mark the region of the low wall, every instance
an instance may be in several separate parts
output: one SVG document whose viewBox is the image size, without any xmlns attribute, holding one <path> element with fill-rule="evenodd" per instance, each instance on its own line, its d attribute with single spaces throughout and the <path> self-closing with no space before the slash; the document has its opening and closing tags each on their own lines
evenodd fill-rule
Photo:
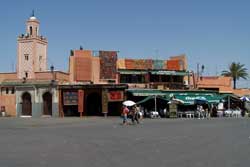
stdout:
<svg viewBox="0 0 250 167">
<path fill-rule="evenodd" d="M 14 95 L 0 95 L 0 106 L 5 106 L 6 115 L 9 116 L 16 116 L 16 96 Z"/>
</svg>

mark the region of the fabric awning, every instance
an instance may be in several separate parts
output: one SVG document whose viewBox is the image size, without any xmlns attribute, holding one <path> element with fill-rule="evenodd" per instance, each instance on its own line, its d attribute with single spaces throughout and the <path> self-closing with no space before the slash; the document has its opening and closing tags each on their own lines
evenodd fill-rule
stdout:
<svg viewBox="0 0 250 167">
<path fill-rule="evenodd" d="M 219 103 L 221 99 L 221 97 L 216 95 L 204 95 L 200 94 L 202 95 L 175 95 L 175 98 L 184 101 L 184 105 L 194 105 L 196 102 L 197 100 L 197 102 L 204 101 L 205 104 L 206 102 L 210 104 L 217 103 Z"/>
<path fill-rule="evenodd" d="M 149 73 L 147 71 L 143 71 L 133 70 L 119 70 L 118 72 L 121 74 L 127 74 L 130 75 L 128 74 L 132 75 L 130 74 L 134 75 L 132 74 L 137 75 L 143 75 Z"/>
<path fill-rule="evenodd" d="M 188 72 L 182 71 L 171 71 L 159 70 L 157 71 L 150 71 L 151 74 L 158 75 L 166 75 L 181 76 L 187 76 L 190 74 Z"/>
<path fill-rule="evenodd" d="M 182 100 L 184 105 L 193 105 L 198 101 L 196 100 L 200 100 L 199 102 L 203 101 L 203 103 L 213 104 L 214 103 L 219 103 L 223 96 L 221 96 L 217 93 L 215 92 L 211 92 L 205 91 L 207 92 L 201 91 L 167 91 L 155 89 L 128 89 L 127 92 L 132 94 L 134 96 L 145 96 L 143 97 L 152 96 L 160 96 L 165 99 L 168 100 L 172 99 L 173 97 L 176 99 Z"/>
<path fill-rule="evenodd" d="M 155 96 L 153 95 L 162 96 L 166 96 L 166 93 L 162 92 L 161 90 L 153 89 L 129 89 L 126 91 L 130 93 L 134 96 Z"/>
<path fill-rule="evenodd" d="M 144 103 L 148 101 L 156 98 L 158 101 L 160 99 L 165 101 L 168 102 L 169 100 L 169 99 L 159 96 L 154 97 L 156 96 L 149 96 L 140 101 L 135 104 L 139 104 L 137 105 Z"/>
</svg>

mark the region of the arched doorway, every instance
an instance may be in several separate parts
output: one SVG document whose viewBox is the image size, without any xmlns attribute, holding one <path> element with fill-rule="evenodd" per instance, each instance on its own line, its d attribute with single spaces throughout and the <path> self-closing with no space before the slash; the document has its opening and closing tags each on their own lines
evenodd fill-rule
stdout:
<svg viewBox="0 0 250 167">
<path fill-rule="evenodd" d="M 89 116 L 102 116 L 101 105 L 101 96 L 97 93 L 92 93 L 88 95 L 86 101 L 86 115 Z"/>
<path fill-rule="evenodd" d="M 43 94 L 43 115 L 52 115 L 52 94 L 49 92 L 47 92 Z"/>
<path fill-rule="evenodd" d="M 33 115 L 32 114 L 32 110 L 31 95 L 27 92 L 25 92 L 22 96 L 22 115 L 29 116 Z"/>
</svg>

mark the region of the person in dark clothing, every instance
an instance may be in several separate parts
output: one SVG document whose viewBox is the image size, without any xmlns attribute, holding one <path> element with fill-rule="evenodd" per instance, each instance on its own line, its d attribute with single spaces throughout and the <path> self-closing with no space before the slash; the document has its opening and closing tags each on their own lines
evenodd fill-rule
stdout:
<svg viewBox="0 0 250 167">
<path fill-rule="evenodd" d="M 134 105 L 131 110 L 131 120 L 134 125 L 135 121 L 136 121 L 137 124 L 141 123 L 139 121 L 139 110 L 136 105 Z"/>
<path fill-rule="evenodd" d="M 217 109 L 215 105 L 212 106 L 212 111 L 211 116 L 213 117 L 217 117 Z"/>
</svg>

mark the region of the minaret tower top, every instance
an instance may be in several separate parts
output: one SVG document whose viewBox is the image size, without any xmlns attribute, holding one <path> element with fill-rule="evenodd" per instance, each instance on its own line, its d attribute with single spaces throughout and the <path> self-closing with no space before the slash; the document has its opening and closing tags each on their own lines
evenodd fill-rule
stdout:
<svg viewBox="0 0 250 167">
<path fill-rule="evenodd" d="M 39 34 L 39 28 L 40 24 L 39 20 L 35 17 L 34 10 L 33 10 L 31 15 L 27 21 L 26 22 L 26 32 L 18 37 L 17 44 L 18 42 L 17 55 L 17 72 L 18 78 L 29 78 L 27 79 L 35 78 L 35 74 L 36 72 L 40 72 L 47 71 L 47 47 L 48 43 L 47 39 L 43 36 Z"/>
<path fill-rule="evenodd" d="M 27 20 L 26 25 L 26 34 L 32 37 L 36 37 L 39 36 L 39 27 L 40 23 L 38 19 L 35 17 L 34 10 L 33 10 L 31 15 L 29 19 Z"/>
</svg>

